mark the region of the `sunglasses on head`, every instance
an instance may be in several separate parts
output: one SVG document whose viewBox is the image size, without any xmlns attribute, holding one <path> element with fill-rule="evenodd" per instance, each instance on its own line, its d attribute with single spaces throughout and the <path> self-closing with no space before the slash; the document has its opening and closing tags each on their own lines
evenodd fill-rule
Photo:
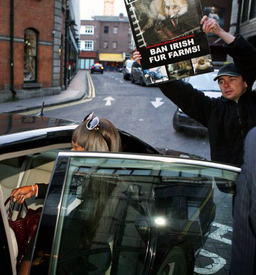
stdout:
<svg viewBox="0 0 256 275">
<path fill-rule="evenodd" d="M 91 131 L 91 130 L 96 129 L 94 130 L 99 130 L 99 122 L 100 122 L 98 117 L 96 116 L 94 116 L 94 112 L 89 113 L 84 119 L 83 122 L 87 123 L 85 124 L 87 129 Z"/>
</svg>

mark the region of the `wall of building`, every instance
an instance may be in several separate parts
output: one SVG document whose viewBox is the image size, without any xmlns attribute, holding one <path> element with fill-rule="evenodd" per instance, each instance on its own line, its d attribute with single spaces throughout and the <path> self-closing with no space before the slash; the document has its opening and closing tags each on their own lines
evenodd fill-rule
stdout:
<svg viewBox="0 0 256 275">
<path fill-rule="evenodd" d="M 54 1 L 49 0 L 41 1 L 30 0 L 26 1 L 20 1 L 18 2 L 14 1 L 14 42 L 13 40 L 14 56 L 13 64 L 14 72 L 14 89 L 18 92 L 23 89 L 24 53 L 24 31 L 28 28 L 36 30 L 38 33 L 38 57 L 37 82 L 41 84 L 43 87 L 47 88 L 52 86 L 52 41 L 53 43 L 52 31 L 54 28 L 53 22 L 54 16 Z M 4 74 L 0 74 L 0 91 L 8 92 L 11 82 L 10 48 L 11 30 L 10 21 L 11 1 L 3 1 L 3 5 L 0 6 L 0 16 L 1 20 L 0 35 L 1 39 L 0 42 L 1 54 L 0 58 L 1 66 L 1 71 L 5 72 Z M 42 10 L 49 11 L 43 14 Z M 27 93 L 32 92 L 28 88 Z"/>
<path fill-rule="evenodd" d="M 66 87 L 65 76 L 66 78 L 65 61 L 66 55 L 65 46 L 66 26 L 67 0 L 45 0 L 41 1 L 35 0 L 19 1 L 11 0 L 1 1 L 0 8 L 0 65 L 1 69 L 0 80 L 0 102 L 4 102 L 12 97 L 19 99 L 59 93 Z M 36 62 L 36 77 L 28 80 L 24 80 L 24 70 L 25 32 L 26 29 L 31 29 L 37 33 Z M 73 12 L 73 16 L 79 16 L 76 20 L 80 23 L 79 1 L 74 0 L 70 0 L 69 3 L 74 1 Z M 71 79 L 74 73 L 74 69 L 69 77 Z M 70 20 L 74 18 L 70 15 Z M 77 57 L 79 51 L 77 47 Z"/>
<path fill-rule="evenodd" d="M 84 41 L 93 41 L 94 46 L 92 51 L 86 51 L 81 48 L 80 59 L 81 69 L 90 69 L 91 61 L 97 62 L 101 61 L 99 57 L 101 53 L 110 54 L 116 54 L 123 55 L 124 52 L 128 56 L 131 52 L 131 39 L 132 41 L 130 26 L 128 18 L 123 16 L 121 13 L 120 16 L 95 16 L 93 20 L 81 20 L 81 26 L 94 26 L 94 31 L 93 35 L 80 33 L 80 37 L 81 43 Z M 123 61 L 118 60 L 114 60 L 108 61 L 107 60 L 103 62 L 107 69 L 114 69 L 119 68 L 123 66 Z M 113 42 L 117 42 L 117 48 L 113 48 Z M 114 33 L 113 31 L 114 27 L 118 29 L 118 33 Z M 109 29 L 108 33 L 103 32 L 105 27 Z M 108 46 L 106 49 L 104 46 L 104 42 L 108 42 Z M 85 63 L 88 66 L 84 66 Z"/>
</svg>

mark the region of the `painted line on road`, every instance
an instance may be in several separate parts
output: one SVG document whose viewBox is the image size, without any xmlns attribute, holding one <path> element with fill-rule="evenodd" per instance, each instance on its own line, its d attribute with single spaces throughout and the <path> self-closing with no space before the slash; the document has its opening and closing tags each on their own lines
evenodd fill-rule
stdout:
<svg viewBox="0 0 256 275">
<path fill-rule="evenodd" d="M 216 254 L 203 249 L 202 248 L 199 254 L 199 255 L 208 258 L 212 259 L 212 263 L 203 267 L 199 267 L 195 266 L 194 271 L 195 273 L 202 274 L 215 274 L 227 264 L 226 259 Z M 232 241 L 222 236 L 226 234 L 233 231 L 232 227 L 215 222 L 213 222 L 211 226 L 216 227 L 218 228 L 210 234 L 209 234 L 208 238 L 210 238 L 226 244 L 231 245 Z"/>
<path fill-rule="evenodd" d="M 72 102 L 66 103 L 61 104 L 47 107 L 44 108 L 44 111 L 56 110 L 57 109 L 63 108 L 80 104 L 91 101 L 96 95 L 95 88 L 93 84 L 93 82 L 89 73 L 87 72 L 86 71 L 88 83 L 88 96 L 87 98 Z M 27 115 L 36 114 L 40 112 L 41 110 L 41 108 L 40 108 L 29 111 L 20 113 L 19 114 Z"/>
<path fill-rule="evenodd" d="M 216 273 L 225 266 L 226 262 L 226 260 L 220 256 L 214 253 L 202 249 L 200 252 L 200 255 L 205 257 L 210 258 L 214 261 L 210 264 L 202 268 L 196 267 L 194 268 L 194 272 L 198 273 L 199 274 L 214 274 Z"/>
</svg>

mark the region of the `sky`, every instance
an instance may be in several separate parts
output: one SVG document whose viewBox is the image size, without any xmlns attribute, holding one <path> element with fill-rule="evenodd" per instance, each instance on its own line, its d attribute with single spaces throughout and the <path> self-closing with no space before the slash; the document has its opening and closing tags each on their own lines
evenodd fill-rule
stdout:
<svg viewBox="0 0 256 275">
<path fill-rule="evenodd" d="M 80 0 L 80 19 L 93 19 L 90 17 L 97 15 L 103 15 L 104 7 L 104 0 Z M 125 14 L 124 15 L 124 16 L 128 16 L 127 15 L 125 7 L 124 0 L 115 0 L 115 2 L 114 15 L 117 16 L 121 13 Z"/>
</svg>

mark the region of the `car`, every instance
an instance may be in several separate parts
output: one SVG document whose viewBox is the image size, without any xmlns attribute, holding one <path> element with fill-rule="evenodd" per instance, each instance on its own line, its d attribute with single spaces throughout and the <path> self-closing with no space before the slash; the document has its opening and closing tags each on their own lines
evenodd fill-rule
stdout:
<svg viewBox="0 0 256 275">
<path fill-rule="evenodd" d="M 213 72 L 202 74 L 197 75 L 186 78 L 183 79 L 183 81 L 190 83 L 193 87 L 205 93 L 207 96 L 216 98 L 221 97 L 221 94 L 219 86 L 217 81 L 212 80 L 217 76 L 218 70 L 214 70 Z M 178 132 L 187 131 L 195 133 L 203 137 L 207 135 L 208 133 L 208 129 L 187 115 L 178 107 L 177 107 L 175 112 L 173 116 L 173 126 L 174 130 Z"/>
<path fill-rule="evenodd" d="M 103 65 L 99 63 L 96 63 L 92 65 L 91 68 L 91 74 L 96 73 L 94 72 L 98 72 L 102 74 L 103 74 L 104 70 L 104 66 Z"/>
<path fill-rule="evenodd" d="M 13 189 L 19 186 L 32 185 L 39 182 L 48 183 L 48 191 L 44 200 L 32 198 L 26 200 L 28 207 L 34 209 L 43 206 L 43 208 L 34 241 L 31 260 L 34 264 L 35 258 L 38 265 L 31 264 L 29 274 L 111 274 L 177 274 L 181 275 L 193 274 L 195 260 L 206 240 L 215 217 L 216 207 L 214 200 L 214 185 L 216 184 L 223 193 L 234 193 L 235 182 L 240 172 L 240 168 L 210 162 L 198 157 L 181 152 L 153 147 L 125 131 L 118 129 L 122 140 L 123 152 L 79 152 L 71 151 L 71 135 L 79 123 L 72 121 L 39 116 L 31 116 L 11 114 L 0 114 L 0 243 L 1 255 L 0 259 L 1 273 L 16 275 L 18 248 L 15 236 L 11 232 L 4 203 Z"/>
<path fill-rule="evenodd" d="M 127 59 L 124 64 L 123 71 L 123 79 L 126 80 L 130 80 L 130 77 L 132 65 L 134 61 L 135 60 Z"/>
<path fill-rule="evenodd" d="M 130 77 L 131 83 L 137 83 L 141 85 L 142 86 L 146 86 L 146 82 L 142 67 L 141 66 L 138 62 L 134 61 L 131 68 L 131 73 Z"/>
</svg>

